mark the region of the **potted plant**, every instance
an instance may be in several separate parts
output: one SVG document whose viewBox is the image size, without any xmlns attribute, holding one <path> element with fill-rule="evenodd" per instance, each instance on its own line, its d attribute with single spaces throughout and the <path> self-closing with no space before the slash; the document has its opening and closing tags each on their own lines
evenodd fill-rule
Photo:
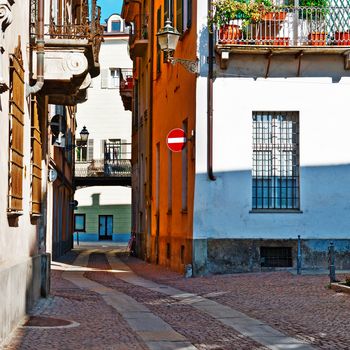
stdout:
<svg viewBox="0 0 350 350">
<path fill-rule="evenodd" d="M 299 17 L 306 20 L 308 24 L 308 44 L 312 46 L 325 46 L 326 44 L 327 33 L 326 32 L 326 25 L 325 21 L 328 10 L 329 4 L 329 0 L 300 0 L 299 4 L 301 8 Z"/>
<path fill-rule="evenodd" d="M 242 35 L 242 28 L 246 27 L 250 23 L 255 23 L 261 21 L 268 11 L 271 4 L 269 0 L 258 0 L 246 2 L 245 0 L 216 0 L 212 2 L 213 11 L 209 15 L 208 25 L 210 29 L 214 24 L 219 33 L 219 43 L 241 43 Z"/>
</svg>

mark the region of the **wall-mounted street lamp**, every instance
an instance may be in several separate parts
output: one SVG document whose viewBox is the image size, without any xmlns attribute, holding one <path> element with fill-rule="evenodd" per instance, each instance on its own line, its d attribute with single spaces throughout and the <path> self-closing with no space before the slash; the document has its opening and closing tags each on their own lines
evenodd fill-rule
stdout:
<svg viewBox="0 0 350 350">
<path fill-rule="evenodd" d="M 88 141 L 89 133 L 86 127 L 87 126 L 83 126 L 82 130 L 80 132 L 80 139 L 76 141 L 79 141 L 79 144 L 73 144 L 65 146 L 66 150 L 71 150 L 79 146 L 86 146 Z"/>
<path fill-rule="evenodd" d="M 164 27 L 160 29 L 158 33 L 156 34 L 158 39 L 158 43 L 161 49 L 165 54 L 168 62 L 174 65 L 177 63 L 181 64 L 185 69 L 194 74 L 198 74 L 198 66 L 197 61 L 188 60 L 186 59 L 176 58 L 172 57 L 175 50 L 180 36 L 180 34 L 171 24 L 170 18 L 166 22 Z"/>
<path fill-rule="evenodd" d="M 88 140 L 89 134 L 88 129 L 87 131 L 86 126 L 83 126 L 83 128 L 80 133 L 80 139 L 81 143 L 82 143 L 86 144 Z"/>
</svg>

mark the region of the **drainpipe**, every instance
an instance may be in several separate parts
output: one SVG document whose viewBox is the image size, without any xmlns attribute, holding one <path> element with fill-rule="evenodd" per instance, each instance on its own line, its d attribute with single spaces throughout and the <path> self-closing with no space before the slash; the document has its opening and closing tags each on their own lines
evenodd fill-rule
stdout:
<svg viewBox="0 0 350 350">
<path fill-rule="evenodd" d="M 36 51 L 37 59 L 37 80 L 34 86 L 27 85 L 27 89 L 26 94 L 27 98 L 31 94 L 35 94 L 43 88 L 44 82 L 44 56 L 45 52 L 44 29 L 44 0 L 38 0 L 38 21 L 36 29 L 36 33 L 37 39 L 36 38 L 37 53 Z"/>
<path fill-rule="evenodd" d="M 150 100 L 149 105 L 149 145 L 148 143 L 149 151 L 148 150 L 149 158 L 149 171 L 148 169 L 149 177 L 149 193 L 148 197 L 149 205 L 149 209 L 147 206 L 148 214 L 148 220 L 150 220 L 149 227 L 152 232 L 152 224 L 151 220 L 152 216 L 151 200 L 152 196 L 152 181 L 153 153 L 152 154 L 153 146 L 153 101 L 154 97 L 153 92 L 153 80 L 154 68 L 153 70 L 154 62 L 154 40 L 155 36 L 154 29 L 154 13 L 155 9 L 154 0 L 151 0 L 150 15 L 151 19 L 150 20 L 150 26 L 151 30 L 150 37 L 150 57 L 151 61 L 150 66 L 150 83 L 149 81 L 150 87 L 149 96 Z M 147 257 L 151 256 L 150 255 L 150 251 L 147 251 Z M 148 246 L 150 247 L 150 242 L 147 242 Z M 147 240 L 150 239 L 147 235 Z M 150 234 L 151 237 L 151 231 Z"/>
<path fill-rule="evenodd" d="M 208 67 L 207 90 L 207 172 L 209 180 L 213 181 L 217 180 L 213 173 L 213 62 L 213 56 L 214 52 L 213 41 L 214 37 L 213 32 L 213 28 L 212 23 L 210 28 L 208 24 Z M 209 13 L 212 13 L 212 0 L 208 0 L 208 5 Z"/>
</svg>

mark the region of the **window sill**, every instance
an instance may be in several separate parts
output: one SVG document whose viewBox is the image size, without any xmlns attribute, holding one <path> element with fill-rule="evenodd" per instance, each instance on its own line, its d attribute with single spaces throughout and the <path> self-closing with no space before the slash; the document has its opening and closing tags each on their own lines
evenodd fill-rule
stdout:
<svg viewBox="0 0 350 350">
<path fill-rule="evenodd" d="M 16 217 L 21 216 L 25 213 L 22 211 L 9 211 L 8 210 L 7 215 L 11 217 Z"/>
<path fill-rule="evenodd" d="M 301 214 L 304 212 L 298 209 L 253 209 L 248 212 L 251 214 Z"/>
<path fill-rule="evenodd" d="M 186 209 L 182 209 L 181 212 L 181 214 L 188 214 L 188 210 Z"/>
<path fill-rule="evenodd" d="M 168 215 L 172 215 L 172 210 L 168 210 L 166 214 Z"/>
</svg>

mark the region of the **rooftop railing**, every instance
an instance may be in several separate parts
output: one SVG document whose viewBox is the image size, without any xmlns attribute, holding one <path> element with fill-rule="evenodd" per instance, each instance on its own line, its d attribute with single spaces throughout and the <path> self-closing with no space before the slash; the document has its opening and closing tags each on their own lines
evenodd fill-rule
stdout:
<svg viewBox="0 0 350 350">
<path fill-rule="evenodd" d="M 254 21 L 238 11 L 235 17 L 230 20 L 229 23 L 216 29 L 217 43 L 223 45 L 263 45 L 286 46 L 350 46 L 350 4 L 346 3 L 346 5 L 338 6 L 313 7 L 311 6 L 279 6 L 275 5 L 261 8 L 261 13 L 258 15 L 259 19 Z"/>
</svg>

